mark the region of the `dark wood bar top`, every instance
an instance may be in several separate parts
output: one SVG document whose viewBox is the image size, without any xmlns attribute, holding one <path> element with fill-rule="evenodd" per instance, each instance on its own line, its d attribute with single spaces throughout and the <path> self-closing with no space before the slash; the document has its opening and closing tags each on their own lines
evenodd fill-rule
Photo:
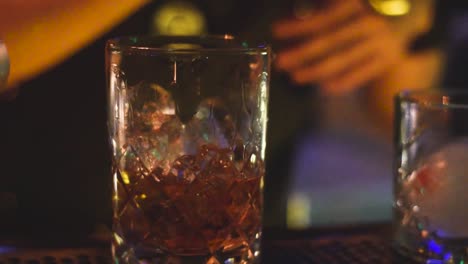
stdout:
<svg viewBox="0 0 468 264">
<path fill-rule="evenodd" d="M 390 223 L 373 223 L 336 227 L 309 228 L 302 230 L 294 230 L 267 228 L 263 231 L 262 254 L 262 263 L 295 263 L 300 264 L 304 263 L 321 264 L 393 264 L 418 263 L 396 253 L 393 249 L 391 239 L 392 229 Z M 11 239 L 0 242 L 0 264 L 112 264 L 109 245 L 102 236 L 92 239 L 78 239 L 61 243 L 59 238 L 51 239 L 44 237 L 42 243 L 37 239 L 29 240 L 25 238 L 15 240 Z"/>
</svg>

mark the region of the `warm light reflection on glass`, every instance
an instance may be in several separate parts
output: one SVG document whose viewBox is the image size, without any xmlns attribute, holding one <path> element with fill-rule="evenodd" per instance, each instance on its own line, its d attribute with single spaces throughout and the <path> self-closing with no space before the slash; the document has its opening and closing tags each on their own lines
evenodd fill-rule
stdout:
<svg viewBox="0 0 468 264">
<path fill-rule="evenodd" d="M 115 180 L 113 182 L 113 186 L 115 195 L 113 196 L 113 200 L 116 201 L 120 200 L 118 198 L 118 189 L 117 182 L 116 178 L 117 180 L 117 174 L 118 176 L 117 172 L 114 172 L 113 176 Z"/>
<path fill-rule="evenodd" d="M 253 164 L 255 164 L 256 160 L 256 155 L 254 154 L 252 154 L 250 158 L 250 162 Z"/>
<path fill-rule="evenodd" d="M 261 81 L 260 86 L 260 104 L 259 108 L 260 112 L 260 119 L 262 123 L 262 127 L 263 129 L 262 133 L 261 152 L 261 156 L 263 160 L 265 158 L 266 140 L 266 130 L 267 126 L 266 123 L 268 119 L 268 115 L 267 117 L 268 111 L 267 109 L 268 105 L 268 99 L 269 93 L 268 95 L 269 89 L 268 91 L 269 83 L 269 77 L 267 72 L 263 72 L 261 75 L 260 80 Z"/>
<path fill-rule="evenodd" d="M 121 174 L 122 180 L 124 183 L 125 184 L 130 184 L 130 180 L 127 172 L 123 171 L 121 171 Z"/>
<path fill-rule="evenodd" d="M 369 4 L 374 8 L 374 10 L 383 15 L 388 16 L 402 16 L 407 14 L 410 12 L 411 6 L 410 0 L 369 0 Z"/>
<path fill-rule="evenodd" d="M 115 233 L 113 233 L 114 237 L 114 241 L 118 244 L 123 244 L 123 240 L 120 236 Z"/>
</svg>

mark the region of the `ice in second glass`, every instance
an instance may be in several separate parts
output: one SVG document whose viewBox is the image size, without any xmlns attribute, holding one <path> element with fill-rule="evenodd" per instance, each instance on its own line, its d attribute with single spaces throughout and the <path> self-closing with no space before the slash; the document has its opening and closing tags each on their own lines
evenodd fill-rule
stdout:
<svg viewBox="0 0 468 264">
<path fill-rule="evenodd" d="M 468 127 L 467 123 L 468 109 L 468 94 L 464 91 L 441 90 L 405 91 L 398 95 L 395 106 L 396 119 L 395 148 L 396 152 L 395 161 L 395 195 L 394 210 L 395 214 L 394 223 L 396 248 L 402 253 L 425 263 L 465 263 L 468 259 L 468 229 L 467 220 L 468 214 L 466 207 L 468 196 L 466 189 L 468 182 Z"/>
<path fill-rule="evenodd" d="M 114 228 L 113 254 L 117 261 L 130 262 L 152 261 L 156 263 L 184 262 L 197 263 L 258 263 L 261 228 L 262 197 L 269 75 L 269 48 L 262 46 L 249 47 L 247 43 L 240 43 L 230 37 L 153 37 L 149 38 L 123 38 L 109 41 L 106 49 L 109 92 L 109 126 L 114 158 L 113 190 Z"/>
</svg>

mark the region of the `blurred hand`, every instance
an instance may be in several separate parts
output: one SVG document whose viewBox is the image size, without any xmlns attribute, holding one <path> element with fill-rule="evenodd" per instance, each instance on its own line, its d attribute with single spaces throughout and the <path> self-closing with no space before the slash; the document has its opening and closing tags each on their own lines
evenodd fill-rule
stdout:
<svg viewBox="0 0 468 264">
<path fill-rule="evenodd" d="M 338 0 L 304 20 L 294 19 L 279 22 L 273 26 L 273 35 L 278 41 L 300 40 L 297 45 L 279 51 L 276 61 L 276 66 L 289 74 L 294 81 L 300 84 L 316 83 L 328 94 L 342 94 L 363 86 L 378 78 L 400 62 L 406 55 L 407 40 L 393 30 L 391 23 L 385 18 L 377 15 L 364 4 L 362 0 Z"/>
<path fill-rule="evenodd" d="M 6 44 L 11 65 L 7 85 L 0 85 L 0 96 L 30 79 L 59 64 L 100 37 L 148 2 L 150 0 L 128 0 L 116 1 L 100 0 L 71 0 L 67 1 L 57 0 L 0 0 L 0 36 Z"/>
</svg>

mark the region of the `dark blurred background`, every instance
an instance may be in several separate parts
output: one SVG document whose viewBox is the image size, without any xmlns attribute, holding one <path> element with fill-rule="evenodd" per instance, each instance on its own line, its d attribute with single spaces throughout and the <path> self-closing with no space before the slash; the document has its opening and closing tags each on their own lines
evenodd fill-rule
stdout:
<svg viewBox="0 0 468 264">
<path fill-rule="evenodd" d="M 106 87 L 104 69 L 104 47 L 106 38 L 122 35 L 162 34 L 221 34 L 230 33 L 252 41 L 267 41 L 272 43 L 275 52 L 293 44 L 274 40 L 271 35 L 271 27 L 274 21 L 293 17 L 310 7 L 302 1 L 259 0 L 251 1 L 233 1 L 200 0 L 196 1 L 155 1 L 144 4 L 129 16 L 108 28 L 105 33 L 81 46 L 77 51 L 42 71 L 12 85 L 15 96 L 3 96 L 0 107 L 0 235 L 8 237 L 23 235 L 65 234 L 84 235 L 108 228 L 111 220 L 110 167 L 111 163 L 106 126 Z M 391 220 L 391 163 L 392 157 L 391 142 L 373 133 L 373 119 L 362 118 L 362 110 L 361 92 L 331 98 L 322 96 L 316 84 L 298 85 L 293 83 L 287 73 L 274 71 L 271 85 L 265 194 L 265 226 L 301 228 L 317 225 L 336 225 L 360 222 L 387 221 Z M 415 39 L 409 50 L 415 52 L 436 48 L 444 55 L 440 57 L 443 68 L 438 82 L 431 86 L 450 87 L 465 87 L 468 81 L 464 66 L 468 59 L 468 17 L 467 4 L 455 1 L 436 1 L 431 30 Z M 401 13 L 387 18 L 396 22 L 409 14 Z M 58 34 L 53 42 L 60 42 L 62 37 Z M 8 45 L 8 31 L 4 31 Z M 379 99 L 371 96 L 369 100 Z"/>
</svg>

